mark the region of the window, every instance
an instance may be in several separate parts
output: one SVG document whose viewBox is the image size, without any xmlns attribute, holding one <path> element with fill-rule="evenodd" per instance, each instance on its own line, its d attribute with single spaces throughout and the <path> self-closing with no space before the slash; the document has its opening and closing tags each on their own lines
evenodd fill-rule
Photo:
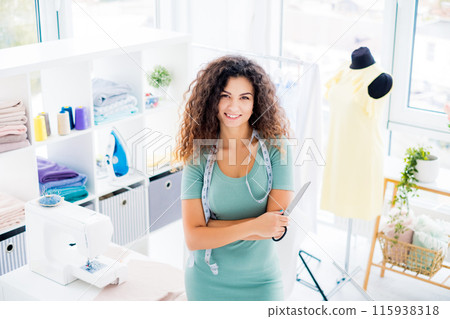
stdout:
<svg viewBox="0 0 450 319">
<path fill-rule="evenodd" d="M 412 71 L 411 78 L 410 99 L 408 107 L 421 109 L 434 112 L 444 113 L 443 108 L 446 102 L 450 100 L 450 65 L 449 61 L 450 53 L 450 1 L 420 1 L 416 9 L 416 26 L 414 42 Z"/>
<path fill-rule="evenodd" d="M 0 49 L 39 42 L 38 41 L 36 22 L 36 17 L 34 1 L 26 0 L 9 0 L 5 1 L 0 1 Z"/>
<path fill-rule="evenodd" d="M 112 36 L 122 32 L 133 30 L 140 28 L 153 28 L 155 25 L 155 1 L 143 0 L 77 0 L 72 3 L 73 25 L 74 37 L 99 36 L 105 36 L 105 33 Z"/>
<path fill-rule="evenodd" d="M 286 0 L 284 4 L 283 45 L 283 56 L 293 57 L 310 62 L 317 61 L 319 65 L 323 84 L 334 75 L 337 69 L 344 62 L 350 62 L 352 52 L 360 47 L 365 46 L 370 49 L 377 62 L 381 62 L 382 49 L 384 2 L 371 0 L 355 1 Z"/>
<path fill-rule="evenodd" d="M 395 30 L 392 41 L 393 43 L 392 72 L 394 80 L 394 89 L 392 93 L 389 109 L 389 120 L 388 125 L 390 129 L 407 131 L 418 130 L 435 138 L 446 141 L 450 141 L 450 131 L 448 127 L 448 119 L 444 112 L 444 105 L 450 101 L 450 66 L 448 58 L 450 54 L 450 1 L 446 0 L 439 1 L 423 0 L 419 1 L 399 0 L 395 4 L 393 0 L 389 10 L 396 12 L 394 20 Z"/>
</svg>

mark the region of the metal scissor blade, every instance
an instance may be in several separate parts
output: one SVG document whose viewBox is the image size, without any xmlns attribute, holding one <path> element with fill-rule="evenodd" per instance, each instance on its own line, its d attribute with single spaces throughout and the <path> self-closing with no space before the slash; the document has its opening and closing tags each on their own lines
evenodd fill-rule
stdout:
<svg viewBox="0 0 450 319">
<path fill-rule="evenodd" d="M 305 183 L 296 195 L 287 208 L 284 212 L 284 215 L 288 216 L 290 215 L 292 211 L 298 203 L 299 201 L 302 197 L 306 190 L 309 186 L 311 183 L 311 181 Z"/>
</svg>

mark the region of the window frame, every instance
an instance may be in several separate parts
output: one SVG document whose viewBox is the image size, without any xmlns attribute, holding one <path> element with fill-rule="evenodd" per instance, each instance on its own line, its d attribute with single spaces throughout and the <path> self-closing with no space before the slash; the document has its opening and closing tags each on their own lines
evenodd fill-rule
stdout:
<svg viewBox="0 0 450 319">
<path fill-rule="evenodd" d="M 58 0 L 54 1 L 40 0 L 35 0 L 39 15 L 36 17 L 40 27 L 39 42 L 52 40 L 56 40 L 73 37 L 72 8 L 72 4 L 71 0 Z"/>
<path fill-rule="evenodd" d="M 387 120 L 387 127 L 389 130 L 423 134 L 441 140 L 450 141 L 450 133 L 447 116 L 438 112 L 429 111 L 409 106 L 413 62 L 415 34 L 416 28 L 418 0 L 413 1 L 409 0 L 398 0 L 394 1 L 386 1 L 386 8 L 394 18 L 391 35 L 388 40 L 393 44 L 387 43 L 387 47 L 391 49 L 392 54 L 389 63 L 394 83 L 394 88 L 389 100 Z"/>
</svg>

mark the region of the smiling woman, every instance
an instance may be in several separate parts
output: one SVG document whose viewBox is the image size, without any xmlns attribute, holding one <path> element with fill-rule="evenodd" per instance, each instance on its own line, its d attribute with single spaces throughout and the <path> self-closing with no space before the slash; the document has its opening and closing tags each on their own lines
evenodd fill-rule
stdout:
<svg viewBox="0 0 450 319">
<path fill-rule="evenodd" d="M 244 77 L 238 77 L 236 78 L 230 78 L 223 92 L 220 96 L 218 118 L 222 125 L 234 127 L 238 127 L 248 122 L 249 119 L 252 113 L 253 105 L 253 88 L 251 82 Z"/>
<path fill-rule="evenodd" d="M 290 219 L 281 213 L 290 203 L 294 189 L 292 156 L 285 148 L 289 130 L 288 122 L 275 98 L 275 89 L 264 70 L 252 61 L 240 56 L 226 56 L 211 62 L 204 70 L 200 71 L 196 79 L 189 88 L 190 97 L 187 103 L 178 139 L 177 156 L 185 163 L 182 181 L 182 214 L 186 244 L 192 252 L 185 274 L 186 291 L 188 300 L 284 300 L 281 271 L 272 237 L 277 238 L 281 237 Z"/>
</svg>

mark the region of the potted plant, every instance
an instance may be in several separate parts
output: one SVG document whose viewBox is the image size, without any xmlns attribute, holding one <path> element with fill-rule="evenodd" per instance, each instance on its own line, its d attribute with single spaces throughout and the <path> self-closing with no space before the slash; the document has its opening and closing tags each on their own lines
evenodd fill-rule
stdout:
<svg viewBox="0 0 450 319">
<path fill-rule="evenodd" d="M 415 166 L 414 175 L 418 182 L 427 183 L 434 182 L 438 175 L 439 171 L 439 161 L 437 156 L 431 155 L 429 150 L 427 148 L 419 147 L 417 148 L 411 148 L 407 150 L 410 152 L 410 159 Z"/>
<path fill-rule="evenodd" d="M 433 168 L 428 168 L 427 165 L 437 163 L 437 157 L 430 154 L 429 148 L 420 146 L 416 147 L 408 148 L 404 160 L 405 166 L 402 172 L 400 181 L 397 185 L 397 192 L 392 201 L 393 208 L 390 212 L 387 224 L 387 230 L 386 235 L 395 239 L 408 242 L 412 237 L 412 216 L 409 204 L 409 198 L 417 196 L 417 187 L 416 182 L 434 179 L 438 175 Z"/>
<path fill-rule="evenodd" d="M 164 66 L 158 65 L 154 67 L 153 71 L 147 74 L 147 81 L 150 86 L 154 88 L 153 95 L 162 98 L 167 94 L 168 87 L 172 80 L 172 76 L 168 70 Z"/>
</svg>

